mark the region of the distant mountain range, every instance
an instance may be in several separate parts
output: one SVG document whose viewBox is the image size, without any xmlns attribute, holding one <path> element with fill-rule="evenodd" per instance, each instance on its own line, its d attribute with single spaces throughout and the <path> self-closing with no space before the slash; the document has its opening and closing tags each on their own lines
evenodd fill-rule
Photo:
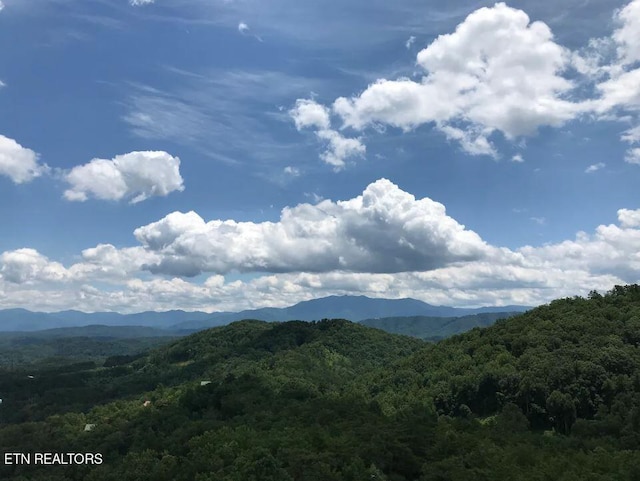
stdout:
<svg viewBox="0 0 640 481">
<path fill-rule="evenodd" d="M 499 319 L 506 319 L 522 313 L 517 311 L 511 312 L 487 312 L 456 317 L 411 316 L 407 317 L 392 317 L 362 320 L 360 324 L 370 327 L 380 329 L 390 333 L 406 335 L 427 340 L 435 341 L 468 331 L 476 327 L 487 327 L 492 325 Z"/>
<path fill-rule="evenodd" d="M 456 318 L 462 316 L 494 312 L 523 312 L 531 308 L 526 306 L 481 307 L 473 309 L 431 305 L 415 299 L 391 299 L 369 298 L 365 296 L 330 296 L 302 302 L 286 308 L 265 308 L 235 312 L 206 313 L 202 312 L 187 312 L 179 310 L 160 312 L 151 311 L 132 314 L 122 314 L 110 312 L 86 313 L 71 310 L 51 313 L 35 312 L 24 309 L 14 309 L 0 310 L 0 331 L 34 331 L 47 329 L 93 325 L 116 326 L 140 326 L 177 331 L 193 331 L 228 324 L 241 319 L 255 319 L 267 321 L 306 320 L 318 320 L 326 318 L 342 318 L 357 322 L 365 319 L 395 317 L 420 316 Z"/>
</svg>

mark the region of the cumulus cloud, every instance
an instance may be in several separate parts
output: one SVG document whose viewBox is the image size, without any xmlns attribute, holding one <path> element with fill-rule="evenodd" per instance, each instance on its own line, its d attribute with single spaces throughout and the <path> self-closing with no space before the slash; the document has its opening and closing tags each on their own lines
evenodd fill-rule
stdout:
<svg viewBox="0 0 640 481">
<path fill-rule="evenodd" d="M 22 146 L 13 139 L 0 135 L 0 174 L 9 177 L 14 183 L 19 184 L 29 182 L 47 172 L 49 169 L 46 165 L 38 162 L 39 155 L 32 150 Z"/>
<path fill-rule="evenodd" d="M 522 155 L 521 154 L 517 154 L 513 156 L 511 160 L 514 162 L 519 163 L 523 163 L 524 161 L 524 159 Z"/>
<path fill-rule="evenodd" d="M 347 138 L 338 132 L 334 130 L 327 129 L 316 132 L 317 137 L 326 143 L 327 149 L 319 156 L 324 162 L 334 167 L 335 172 L 345 167 L 347 159 L 358 156 L 363 156 L 366 151 L 366 147 L 359 138 Z"/>
<path fill-rule="evenodd" d="M 29 283 L 36 281 L 65 281 L 68 277 L 68 272 L 61 263 L 51 261 L 32 248 L 23 248 L 18 250 L 3 252 L 0 256 L 0 277 L 7 282 L 18 284 Z"/>
<path fill-rule="evenodd" d="M 569 240 L 556 244 L 552 244 L 541 247 L 524 247 L 518 250 L 524 257 L 529 265 L 547 266 L 565 270 L 571 270 L 603 275 L 611 275 L 630 283 L 638 282 L 640 275 L 640 230 L 633 228 L 625 222 L 621 222 L 622 226 L 610 225 L 601 225 L 597 227 L 596 232 L 592 235 L 582 232 L 578 233 L 575 240 Z"/>
<path fill-rule="evenodd" d="M 134 231 L 140 245 L 121 249 L 107 243 L 82 251 L 77 262 L 67 267 L 30 248 L 0 253 L 0 306 L 52 310 L 66 309 L 131 311 L 167 309 L 236 310 L 269 306 L 278 307 L 325 295 L 362 295 L 391 298 L 413 297 L 434 304 L 465 306 L 519 304 L 534 305 L 559 297 L 587 294 L 592 289 L 604 291 L 616 284 L 640 282 L 640 210 L 619 209 L 617 225 L 599 225 L 591 235 L 580 231 L 573 240 L 539 246 L 525 246 L 515 250 L 490 245 L 447 215 L 443 206 L 429 198 L 417 199 L 388 181 L 382 179 L 368 186 L 360 196 L 344 201 L 325 200 L 284 209 L 278 222 L 205 221 L 197 214 L 176 212 Z M 232 271 L 255 271 L 264 274 L 245 281 L 225 279 L 222 274 Z M 209 271 L 212 275 L 203 282 L 180 278 Z M 148 271 L 161 273 L 169 277 L 150 278 Z"/>
<path fill-rule="evenodd" d="M 605 167 L 605 164 L 601 162 L 589 166 L 585 171 L 585 173 L 593 173 Z"/>
<path fill-rule="evenodd" d="M 129 0 L 130 5 L 133 6 L 142 6 L 152 4 L 156 1 L 154 0 Z"/>
<path fill-rule="evenodd" d="M 446 214 L 444 206 L 427 198 L 417 200 L 387 180 L 382 179 L 366 187 L 362 195 L 348 201 L 336 202 L 325 200 L 315 205 L 303 204 L 283 210 L 279 221 L 258 223 L 215 220 L 206 222 L 194 212 L 185 213 L 175 212 L 161 220 L 139 228 L 133 234 L 144 247 L 162 256 L 161 262 L 146 266 L 151 272 L 190 276 L 206 272 L 226 273 L 235 270 L 241 271 L 284 272 L 302 271 L 319 272 L 337 270 L 360 272 L 394 272 L 435 269 L 453 262 L 467 261 L 479 258 L 485 254 L 486 246 L 476 233 L 467 230 Z"/>
<path fill-rule="evenodd" d="M 0 1 L 0 13 L 5 7 L 5 6 L 1 0 Z"/>
<path fill-rule="evenodd" d="M 296 127 L 299 131 L 305 128 L 311 128 L 316 130 L 316 136 L 326 147 L 325 151 L 320 154 L 321 160 L 330 165 L 337 171 L 344 168 L 348 159 L 354 157 L 363 156 L 366 152 L 366 147 L 362 142 L 360 138 L 348 138 L 344 136 L 339 132 L 331 129 L 330 112 L 328 108 L 310 99 L 298 99 L 294 107 L 288 113 L 294 121 Z"/>
<path fill-rule="evenodd" d="M 573 52 L 557 43 L 551 30 L 545 23 L 531 20 L 525 12 L 500 3 L 473 11 L 452 33 L 441 35 L 417 54 L 416 65 L 423 70 L 423 78 L 378 79 L 357 95 L 337 97 L 330 109 L 314 103 L 313 108 L 327 119 L 331 113 L 341 118 L 343 127 L 362 131 L 370 127 L 380 130 L 387 126 L 395 127 L 406 132 L 430 124 L 471 155 L 499 156 L 490 138 L 498 133 L 511 140 L 533 135 L 542 127 L 560 127 L 581 116 L 593 115 L 597 118 L 617 118 L 617 111 L 640 113 L 640 68 L 634 68 L 640 59 L 640 48 L 637 40 L 640 36 L 640 0 L 635 0 L 614 14 L 617 27 L 609 38 L 591 39 L 587 48 Z M 591 90 L 590 98 L 577 100 L 585 90 L 585 81 Z M 631 150 L 626 159 L 635 162 L 636 154 Z M 406 43 L 409 48 L 413 42 L 412 38 Z M 572 69 L 581 75 L 570 75 Z"/>
<path fill-rule="evenodd" d="M 554 42 L 551 30 L 543 22 L 532 22 L 524 12 L 499 3 L 491 8 L 482 8 L 472 13 L 450 34 L 440 36 L 417 55 L 417 64 L 426 72 L 420 82 L 405 78 L 394 80 L 379 80 L 360 94 L 350 98 L 340 97 L 333 103 L 333 111 L 342 118 L 344 126 L 359 129 L 378 124 L 387 124 L 407 131 L 431 122 L 449 137 L 459 141 L 464 149 L 473 154 L 496 155 L 487 137 L 497 130 L 509 138 L 534 134 L 540 126 L 560 126 L 580 113 L 580 107 L 565 98 L 574 85 L 561 74 L 569 67 L 571 56 L 567 50 Z"/>
<path fill-rule="evenodd" d="M 618 56 L 621 62 L 626 65 L 632 64 L 640 60 L 640 44 L 638 40 L 640 37 L 640 0 L 634 0 L 623 8 L 617 11 L 614 16 L 621 26 L 613 33 L 613 38 L 617 44 L 617 50 Z"/>
<path fill-rule="evenodd" d="M 165 196 L 172 192 L 184 190 L 183 181 L 179 171 L 180 159 L 162 151 L 144 151 L 118 155 L 111 160 L 101 159 L 93 159 L 89 163 L 75 167 L 65 174 L 65 180 L 70 184 L 70 188 L 64 192 L 64 197 L 71 201 L 86 201 L 90 196 L 103 200 L 120 200 L 128 197 L 131 203 L 136 203 L 154 196 Z"/>
<path fill-rule="evenodd" d="M 640 209 L 636 210 L 625 209 L 621 209 L 617 211 L 618 217 L 621 227 L 626 228 L 640 228 Z"/>
<path fill-rule="evenodd" d="M 310 99 L 298 99 L 295 104 L 295 106 L 288 112 L 294 121 L 295 125 L 298 130 L 302 130 L 304 128 L 313 128 L 319 130 L 325 130 L 329 129 L 331 124 L 330 119 L 330 113 L 328 108 Z"/>
</svg>

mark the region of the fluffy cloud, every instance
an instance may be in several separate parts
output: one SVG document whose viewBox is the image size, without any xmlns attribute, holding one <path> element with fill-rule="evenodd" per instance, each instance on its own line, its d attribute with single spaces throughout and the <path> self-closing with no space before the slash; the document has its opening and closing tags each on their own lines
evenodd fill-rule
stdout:
<svg viewBox="0 0 640 481">
<path fill-rule="evenodd" d="M 2 1 L 0 0 L 0 11 L 2 11 L 5 7 Z"/>
<path fill-rule="evenodd" d="M 119 249 L 110 244 L 100 244 L 96 247 L 83 250 L 81 254 L 81 261 L 71 266 L 68 270 L 70 277 L 77 281 L 97 280 L 107 282 L 114 282 L 125 280 L 141 270 L 144 265 L 160 260 L 157 255 L 139 246 Z"/>
<path fill-rule="evenodd" d="M 164 309 L 236 310 L 269 306 L 278 307 L 321 296 L 350 294 L 392 298 L 412 297 L 434 304 L 465 306 L 519 304 L 536 305 L 558 297 L 586 294 L 593 289 L 604 291 L 616 284 L 640 282 L 640 210 L 619 209 L 617 225 L 600 225 L 591 235 L 580 231 L 573 240 L 539 246 L 527 246 L 514 250 L 488 245 L 477 235 L 446 215 L 444 206 L 429 199 L 417 199 L 384 179 L 369 185 L 361 196 L 345 201 L 325 200 L 284 209 L 278 222 L 205 221 L 195 213 L 174 213 L 134 231 L 141 245 L 119 249 L 106 243 L 83 251 L 78 261 L 67 268 L 32 249 L 20 249 L 0 254 L 0 307 L 28 306 L 33 309 L 54 310 L 73 308 L 89 311 L 116 310 L 124 312 Z M 244 281 L 228 280 L 218 273 L 233 271 L 262 271 L 262 276 Z M 203 282 L 174 278 L 203 272 L 216 273 Z M 149 271 L 168 274 L 170 278 L 150 278 Z"/>
<path fill-rule="evenodd" d="M 334 167 L 334 170 L 341 170 L 346 164 L 347 159 L 358 156 L 363 156 L 366 151 L 366 147 L 359 138 L 347 138 L 335 130 L 327 130 L 321 130 L 316 133 L 317 137 L 326 143 L 327 149 L 319 156 L 324 162 Z"/>
<path fill-rule="evenodd" d="M 74 168 L 65 175 L 65 180 L 72 186 L 64 192 L 64 197 L 71 201 L 85 201 L 91 196 L 104 200 L 119 200 L 130 197 L 130 203 L 136 203 L 154 196 L 165 196 L 174 191 L 180 191 L 184 190 L 183 181 L 179 171 L 180 159 L 172 156 L 165 152 L 145 151 L 147 152 L 134 152 L 116 156 L 113 160 L 99 159 L 94 159 L 88 163 Z"/>
<path fill-rule="evenodd" d="M 313 111 L 327 121 L 331 112 L 342 119 L 342 127 L 361 131 L 369 127 L 380 129 L 388 125 L 408 132 L 427 123 L 433 126 L 471 155 L 498 155 L 490 139 L 497 131 L 510 140 L 534 135 L 540 127 L 559 127 L 581 116 L 595 114 L 596 118 L 616 118 L 617 111 L 632 112 L 636 117 L 640 109 L 640 68 L 634 68 L 640 59 L 640 0 L 635 0 L 614 14 L 617 27 L 610 38 L 591 39 L 587 48 L 573 52 L 555 42 L 551 29 L 541 21 L 532 22 L 526 13 L 499 3 L 492 7 L 481 8 L 472 13 L 450 34 L 441 35 L 417 54 L 416 63 L 425 73 L 420 80 L 408 78 L 379 79 L 357 95 L 337 98 L 329 109 L 313 102 Z M 584 94 L 575 87 L 584 87 L 585 82 L 593 89 L 591 98 L 576 100 L 575 96 Z M 638 155 L 630 150 L 626 160 L 634 163 Z M 569 78 L 570 69 L 577 70 L 580 75 Z"/>
<path fill-rule="evenodd" d="M 6 252 L 0 254 L 0 277 L 7 282 L 19 284 L 27 283 L 31 283 L 35 281 L 65 281 L 68 277 L 68 272 L 61 263 L 53 262 L 33 249 L 25 248 Z"/>
<path fill-rule="evenodd" d="M 561 74 L 569 66 L 571 56 L 567 50 L 554 42 L 552 32 L 543 22 L 532 22 L 524 12 L 499 3 L 491 8 L 481 8 L 470 15 L 459 25 L 454 33 L 440 36 L 417 55 L 417 63 L 427 73 L 420 82 L 405 78 L 396 80 L 379 80 L 359 95 L 351 98 L 340 97 L 333 103 L 333 110 L 343 118 L 344 126 L 361 130 L 370 125 L 385 124 L 408 130 L 426 123 L 433 123 L 450 138 L 460 141 L 463 148 L 472 154 L 496 155 L 487 137 L 494 131 L 499 131 L 509 138 L 533 134 L 540 126 L 560 126 L 580 113 L 580 107 L 564 98 L 574 85 Z"/>
<path fill-rule="evenodd" d="M 38 159 L 38 154 L 32 150 L 24 147 L 19 144 L 14 140 L 0 134 L 0 174 L 8 177 L 14 182 L 18 184 L 29 182 L 35 178 L 40 176 L 48 171 L 46 164 L 39 164 Z"/>
<path fill-rule="evenodd" d="M 225 273 L 234 270 L 272 272 L 304 271 L 317 272 L 340 270 L 360 272 L 393 272 L 434 269 L 455 262 L 468 261 L 480 258 L 485 254 L 487 247 L 477 234 L 466 229 L 446 214 L 444 206 L 427 198 L 418 200 L 387 180 L 381 179 L 367 187 L 361 196 L 342 202 L 322 201 L 316 205 L 304 204 L 283 210 L 279 222 L 254 223 L 217 220 L 206 222 L 194 212 L 184 213 L 176 212 L 159 221 L 137 229 L 134 234 L 142 245 L 162 256 L 160 263 L 146 266 L 153 272 L 190 276 L 205 272 Z"/>
<path fill-rule="evenodd" d="M 288 112 L 293 119 L 297 130 L 301 130 L 304 128 L 313 128 L 317 130 L 326 130 L 330 128 L 330 114 L 328 108 L 310 99 L 298 99 L 296 102 L 295 107 Z"/>
<path fill-rule="evenodd" d="M 528 265 L 560 269 L 564 271 L 571 270 L 601 275 L 611 275 L 629 283 L 638 282 L 640 278 L 640 230 L 633 228 L 628 222 L 631 216 L 619 215 L 622 226 L 610 225 L 601 225 L 597 227 L 596 231 L 592 236 L 580 231 L 575 240 L 569 240 L 556 244 L 546 245 L 542 247 L 524 247 L 518 250 L 524 257 Z"/>
<path fill-rule="evenodd" d="M 617 49 L 618 56 L 623 64 L 627 65 L 635 62 L 640 61 L 640 42 L 637 40 L 640 39 L 640 0 L 634 0 L 617 12 L 614 17 L 620 23 L 620 27 L 614 32 L 613 37 L 618 46 Z"/>
<path fill-rule="evenodd" d="M 290 110 L 289 114 L 294 121 L 296 127 L 299 131 L 305 128 L 311 128 L 316 130 L 316 136 L 325 144 L 326 148 L 320 155 L 321 160 L 333 167 L 335 171 L 341 170 L 345 167 L 347 159 L 364 155 L 366 151 L 366 147 L 359 138 L 347 138 L 337 131 L 331 129 L 330 112 L 328 108 L 310 99 L 297 99 L 295 107 Z"/>
<path fill-rule="evenodd" d="M 245 34 L 248 33 L 249 29 L 249 27 L 246 23 L 242 22 L 241 21 L 238 25 L 238 30 L 241 34 Z"/>
<path fill-rule="evenodd" d="M 156 1 L 154 0 L 129 0 L 130 5 L 135 6 L 142 6 L 154 3 Z"/>
<path fill-rule="evenodd" d="M 640 209 L 637 210 L 621 209 L 618 212 L 618 218 L 620 223 L 623 228 L 640 228 Z"/>
</svg>

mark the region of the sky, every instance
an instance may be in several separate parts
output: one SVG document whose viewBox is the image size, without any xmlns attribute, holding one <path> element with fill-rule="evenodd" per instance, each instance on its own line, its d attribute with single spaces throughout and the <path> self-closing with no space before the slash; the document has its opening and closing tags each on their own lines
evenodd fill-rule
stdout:
<svg viewBox="0 0 640 481">
<path fill-rule="evenodd" d="M 419 299 L 432 304 L 465 307 L 542 304 L 556 298 L 607 291 L 617 284 L 640 283 L 640 0 L 568 0 L 561 3 L 419 0 L 324 0 L 0 0 L 0 308 L 131 312 L 178 309 L 214 312 L 287 305 L 332 294 Z"/>
</svg>

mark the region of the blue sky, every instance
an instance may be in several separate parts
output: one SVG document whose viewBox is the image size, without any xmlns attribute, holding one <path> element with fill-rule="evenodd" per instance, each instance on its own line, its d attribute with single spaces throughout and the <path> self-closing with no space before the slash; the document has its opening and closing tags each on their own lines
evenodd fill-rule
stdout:
<svg viewBox="0 0 640 481">
<path fill-rule="evenodd" d="M 65 309 L 134 311 L 175 309 L 226 310 L 283 305 L 331 294 L 363 294 L 375 297 L 415 297 L 434 304 L 462 306 L 541 303 L 557 297 L 639 281 L 640 263 L 640 119 L 640 2 L 570 0 L 559 5 L 530 1 L 501 4 L 482 2 L 332 0 L 320 3 L 285 0 L 1 0 L 0 13 L 0 306 L 50 311 Z"/>
</svg>

